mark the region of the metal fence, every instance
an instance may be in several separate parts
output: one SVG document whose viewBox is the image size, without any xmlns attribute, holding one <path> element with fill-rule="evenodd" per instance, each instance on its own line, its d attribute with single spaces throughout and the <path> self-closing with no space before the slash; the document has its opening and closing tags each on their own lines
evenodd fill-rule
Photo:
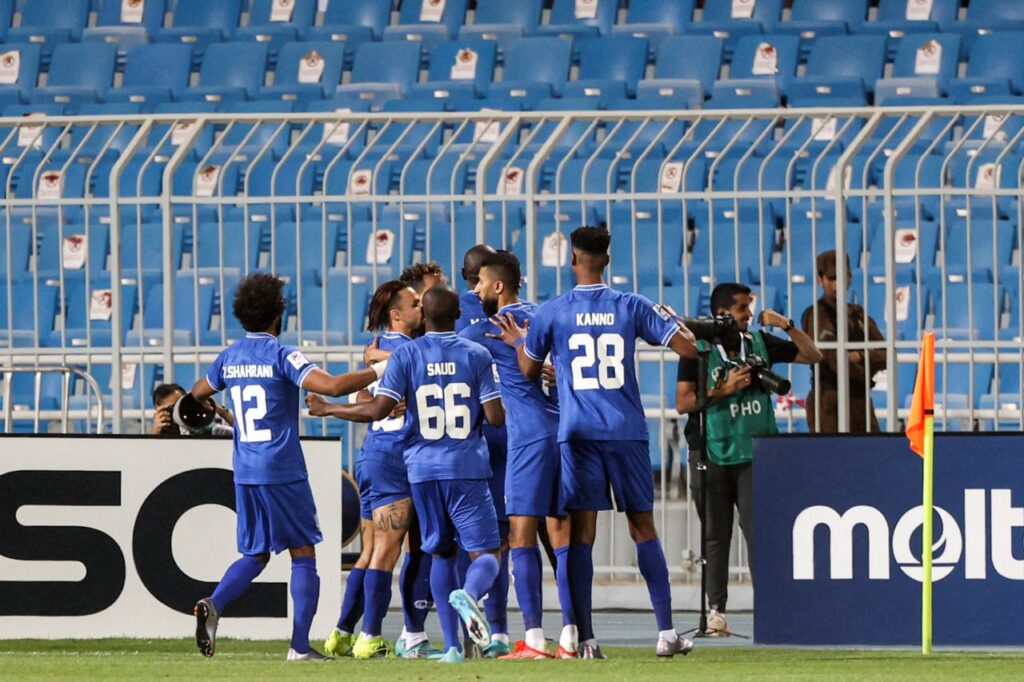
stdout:
<svg viewBox="0 0 1024 682">
<path fill-rule="evenodd" d="M 997 430 L 1022 427 L 1020 246 L 1023 108 L 992 107 L 886 109 L 403 114 L 211 114 L 77 118 L 34 117 L 0 120 L 1 212 L 0 364 L 72 367 L 95 378 L 107 397 L 112 432 L 145 430 L 152 416 L 148 394 L 157 381 L 191 383 L 220 349 L 242 334 L 229 309 L 235 285 L 247 271 L 271 270 L 286 278 L 289 305 L 282 338 L 336 372 L 360 362 L 366 302 L 374 287 L 416 261 L 437 260 L 456 283 L 463 251 L 479 241 L 510 249 L 523 260 L 528 298 L 544 301 L 573 286 L 566 236 L 578 224 L 604 222 L 613 234 L 609 283 L 670 304 L 685 315 L 706 314 L 713 284 L 738 280 L 755 288 L 759 308 L 773 307 L 800 324 L 806 309 L 811 332 L 822 331 L 814 303 L 822 291 L 814 257 L 829 248 L 850 256 L 837 262 L 837 328 L 818 345 L 840 357 L 863 354 L 862 368 L 835 362 L 840 431 L 851 425 L 850 407 L 876 413 L 884 430 L 896 430 L 906 409 L 922 329 L 936 330 L 939 365 L 937 419 L 940 428 Z M 663 501 L 678 499 L 686 449 L 674 441 L 679 424 L 674 405 L 676 360 L 658 348 L 637 354 Z M 795 394 L 778 400 L 776 413 L 783 430 L 809 430 L 804 407 L 813 372 L 786 366 Z M 306 434 L 341 434 L 351 455 L 356 431 L 338 423 L 306 419 Z M 870 316 L 878 323 L 883 340 L 853 340 Z M 71 422 L 94 416 L 70 408 Z M 85 393 L 84 383 L 75 381 L 71 393 Z M 7 380 L 5 406 L 14 398 Z"/>
</svg>

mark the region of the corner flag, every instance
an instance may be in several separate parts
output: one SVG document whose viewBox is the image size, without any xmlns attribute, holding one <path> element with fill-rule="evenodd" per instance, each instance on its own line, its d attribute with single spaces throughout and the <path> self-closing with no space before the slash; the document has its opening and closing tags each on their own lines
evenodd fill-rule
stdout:
<svg viewBox="0 0 1024 682">
<path fill-rule="evenodd" d="M 905 433 L 910 441 L 910 448 L 923 458 L 922 529 L 922 654 L 930 654 L 932 650 L 932 565 L 933 543 L 933 487 L 934 453 L 934 333 L 928 332 L 924 337 L 912 401 L 911 410 Z"/>
</svg>

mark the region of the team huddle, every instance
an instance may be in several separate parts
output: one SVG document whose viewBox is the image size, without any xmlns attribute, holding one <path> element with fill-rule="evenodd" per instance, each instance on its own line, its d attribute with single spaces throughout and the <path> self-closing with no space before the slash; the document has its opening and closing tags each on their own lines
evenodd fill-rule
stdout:
<svg viewBox="0 0 1024 682">
<path fill-rule="evenodd" d="M 633 361 L 638 338 L 691 358 L 696 352 L 693 336 L 666 312 L 640 296 L 614 291 L 602 283 L 611 239 L 604 228 L 581 227 L 572 233 L 572 266 L 578 286 L 541 306 L 519 299 L 521 271 L 515 255 L 480 245 L 467 252 L 463 274 L 471 289 L 461 297 L 445 284 L 442 274 L 423 267 L 377 288 L 369 307 L 368 327 L 379 334 L 366 352 L 369 368 L 334 377 L 313 364 L 299 351 L 277 343 L 284 306 L 281 281 L 271 275 L 251 274 L 239 287 L 233 308 L 247 335 L 224 351 L 182 401 L 202 401 L 225 390 L 235 415 L 234 460 L 240 557 L 229 569 L 211 596 L 196 603 L 197 643 L 204 655 L 213 656 L 220 613 L 260 574 L 272 554 L 288 549 L 292 557 L 293 634 L 287 660 L 329 659 L 309 646 L 309 635 L 319 591 L 314 548 L 321 538 L 298 437 L 300 388 L 311 415 L 371 424 L 356 462 L 362 520 L 362 554 L 349 574 L 339 622 L 324 644 L 327 654 L 369 658 L 389 655 L 391 647 L 382 637 L 383 622 L 392 597 L 393 572 L 407 543 L 399 581 L 405 626 L 394 648 L 394 655 L 456 663 L 465 659 L 464 645 L 478 647 L 482 656 L 503 659 L 604 658 L 592 625 L 593 548 L 598 512 L 614 508 L 625 513 L 657 622 L 657 656 L 687 655 L 694 645 L 673 627 L 669 572 L 653 518 L 654 497 L 647 428 Z M 549 648 L 542 624 L 543 546 L 554 567 L 563 621 L 557 645 Z M 506 609 L 510 565 L 526 637 L 510 648 Z M 438 648 L 427 639 L 424 623 L 432 604 L 445 640 Z M 329 402 L 319 396 L 356 395 L 349 404 Z"/>
</svg>

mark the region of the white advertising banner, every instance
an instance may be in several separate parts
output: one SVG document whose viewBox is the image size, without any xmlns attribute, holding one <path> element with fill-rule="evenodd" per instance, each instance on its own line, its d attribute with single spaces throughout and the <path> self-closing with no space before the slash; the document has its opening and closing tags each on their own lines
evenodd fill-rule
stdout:
<svg viewBox="0 0 1024 682">
<path fill-rule="evenodd" d="M 230 564 L 237 558 L 230 440 L 85 437 L 4 437 L 0 445 L 0 638 L 190 637 L 194 632 L 193 603 L 209 595 Z M 338 441 L 303 441 L 310 482 L 324 539 L 317 549 L 317 568 L 321 581 L 320 601 L 312 633 L 329 632 L 334 625 L 341 600 L 341 479 Z M 218 636 L 257 639 L 286 639 L 290 636 L 292 603 L 288 595 L 290 560 L 286 552 L 275 556 L 246 594 L 225 608 Z"/>
</svg>

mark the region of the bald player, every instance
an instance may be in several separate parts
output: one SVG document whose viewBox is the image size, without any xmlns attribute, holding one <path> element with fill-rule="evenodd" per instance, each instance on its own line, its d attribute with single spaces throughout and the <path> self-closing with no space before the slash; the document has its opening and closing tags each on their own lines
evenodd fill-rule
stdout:
<svg viewBox="0 0 1024 682">
<path fill-rule="evenodd" d="M 407 403 L 406 421 L 410 424 L 404 456 L 414 504 L 421 526 L 423 549 L 433 555 L 430 579 L 435 605 L 445 638 L 446 652 L 440 660 L 453 663 L 463 661 L 459 622 L 460 616 L 471 639 L 481 647 L 490 643 L 490 631 L 477 602 L 492 586 L 498 571 L 500 541 L 496 516 L 489 486 L 490 464 L 482 431 L 485 416 L 492 425 L 504 425 L 505 414 L 494 378 L 490 354 L 480 345 L 458 337 L 454 328 L 459 315 L 459 296 L 446 286 L 433 286 L 421 298 L 426 334 L 394 350 L 372 401 L 352 405 L 333 404 L 311 399 L 306 401 L 315 417 L 327 415 L 358 422 L 375 422 L 387 417 L 401 400 Z M 459 544 L 472 558 L 461 590 L 456 569 L 456 552 Z"/>
</svg>

